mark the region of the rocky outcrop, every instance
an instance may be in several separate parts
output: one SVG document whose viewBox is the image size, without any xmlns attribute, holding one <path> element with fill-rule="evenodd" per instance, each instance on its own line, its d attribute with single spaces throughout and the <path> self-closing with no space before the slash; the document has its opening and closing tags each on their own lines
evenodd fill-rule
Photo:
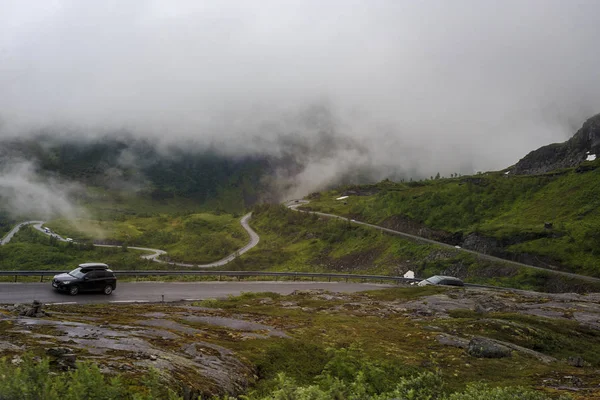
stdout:
<svg viewBox="0 0 600 400">
<path fill-rule="evenodd" d="M 38 318 L 44 317 L 49 315 L 42 309 L 43 305 L 40 301 L 34 300 L 31 305 L 23 304 L 16 304 L 12 306 L 8 307 L 8 311 L 16 312 L 18 315 L 23 316 L 29 317 Z"/>
<path fill-rule="evenodd" d="M 570 365 L 578 368 L 589 367 L 591 363 L 586 362 L 582 357 L 578 356 L 574 356 L 572 357 L 568 357 L 567 362 Z"/>
<path fill-rule="evenodd" d="M 519 174 L 543 174 L 557 169 L 575 167 L 585 161 L 588 153 L 593 154 L 600 154 L 600 113 L 588 119 L 572 138 L 565 142 L 547 145 L 529 153 L 514 166 L 512 173 Z"/>
<path fill-rule="evenodd" d="M 439 343 L 443 345 L 465 349 L 470 354 L 479 358 L 499 358 L 497 357 L 478 356 L 482 351 L 485 353 L 492 348 L 498 348 L 502 349 L 502 354 L 508 354 L 510 357 L 510 350 L 518 351 L 519 352 L 535 358 L 540 361 L 546 363 L 557 362 L 556 358 L 544 354 L 515 344 L 507 342 L 481 337 L 474 338 L 471 340 L 453 335 L 442 333 L 436 338 Z M 577 361 L 583 366 L 585 362 L 579 357 L 573 357 L 581 360 Z M 572 356 L 569 360 L 569 364 L 572 366 L 571 361 Z M 473 350 L 474 354 L 470 353 Z"/>
<path fill-rule="evenodd" d="M 497 240 L 493 238 L 487 237 L 477 233 L 472 233 L 467 236 L 462 244 L 463 248 L 475 251 L 480 253 L 487 254 L 495 254 L 500 250 L 500 246 Z"/>
</svg>

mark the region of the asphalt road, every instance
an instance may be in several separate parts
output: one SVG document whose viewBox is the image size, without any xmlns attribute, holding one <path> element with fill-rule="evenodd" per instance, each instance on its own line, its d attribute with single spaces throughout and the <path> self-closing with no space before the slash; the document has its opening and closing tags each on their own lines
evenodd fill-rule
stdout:
<svg viewBox="0 0 600 400">
<path fill-rule="evenodd" d="M 53 289 L 50 282 L 44 283 L 0 283 L 0 304 L 28 303 L 37 300 L 47 303 L 75 303 L 82 304 L 97 303 L 158 302 L 163 301 L 172 302 L 186 300 L 198 300 L 212 298 L 225 298 L 230 295 L 236 296 L 244 292 L 273 292 L 283 294 L 289 294 L 296 290 L 323 289 L 333 292 L 355 292 L 385 288 L 394 285 L 360 283 L 326 282 L 197 282 L 191 283 L 169 282 L 150 282 L 118 283 L 117 288 L 110 296 L 99 293 L 82 293 L 76 296 L 71 296 L 65 293 L 58 292 Z"/>
<path fill-rule="evenodd" d="M 9 243 L 12 238 L 19 230 L 22 226 L 30 224 L 41 224 L 44 222 L 42 221 L 25 221 L 27 222 L 22 222 L 18 224 L 5 235 L 0 241 L 0 245 L 4 245 L 8 243 Z"/>
</svg>

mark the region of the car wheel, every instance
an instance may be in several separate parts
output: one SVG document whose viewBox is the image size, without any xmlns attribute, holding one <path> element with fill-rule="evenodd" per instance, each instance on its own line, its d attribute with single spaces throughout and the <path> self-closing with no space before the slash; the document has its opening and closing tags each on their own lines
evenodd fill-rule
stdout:
<svg viewBox="0 0 600 400">
<path fill-rule="evenodd" d="M 113 291 L 113 287 L 110 285 L 106 285 L 103 291 L 104 294 L 106 295 L 110 295 Z"/>
<path fill-rule="evenodd" d="M 69 294 L 73 296 L 77 295 L 79 293 L 79 289 L 78 286 L 71 286 L 69 289 Z"/>
</svg>

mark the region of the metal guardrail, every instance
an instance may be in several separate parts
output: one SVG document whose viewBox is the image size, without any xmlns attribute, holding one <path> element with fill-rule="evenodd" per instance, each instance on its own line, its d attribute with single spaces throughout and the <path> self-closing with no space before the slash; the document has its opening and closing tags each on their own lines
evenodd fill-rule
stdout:
<svg viewBox="0 0 600 400">
<path fill-rule="evenodd" d="M 331 281 L 333 280 L 345 280 L 356 279 L 364 281 L 392 281 L 396 283 L 408 283 L 421 281 L 420 279 L 395 276 L 377 275 L 344 274 L 324 273 L 284 272 L 256 271 L 219 271 L 197 270 L 192 271 L 188 270 L 178 271 L 150 270 L 126 270 L 122 271 L 113 271 L 118 276 L 182 276 L 186 275 L 195 276 L 215 276 L 220 280 L 224 277 L 232 277 L 236 278 L 247 277 L 274 277 L 276 281 L 281 277 L 295 280 L 299 278 L 308 278 Z M 66 272 L 64 271 L 43 271 L 0 271 L 0 276 L 14 276 L 14 282 L 17 282 L 19 276 L 39 276 L 42 283 L 45 277 L 52 276 Z"/>
<path fill-rule="evenodd" d="M 422 278 L 406 278 L 397 276 L 375 275 L 347 274 L 323 273 L 286 272 L 264 271 L 232 271 L 188 270 L 175 271 L 155 270 L 125 270 L 121 271 L 113 271 L 118 276 L 133 276 L 136 278 L 146 276 L 215 276 L 219 282 L 224 277 L 231 277 L 239 279 L 243 277 L 274 277 L 276 282 L 279 278 L 290 278 L 294 281 L 300 278 L 308 278 L 331 282 L 333 280 L 345 280 L 347 283 L 349 280 L 374 281 L 391 281 L 397 284 L 405 283 L 408 284 L 421 282 Z M 18 276 L 40 276 L 40 282 L 44 282 L 44 277 L 53 276 L 66 271 L 53 271 L 45 270 L 43 271 L 0 271 L 0 276 L 14 276 L 14 282 L 18 282 Z M 518 291 L 519 289 L 468 283 L 464 283 L 464 287 L 499 290 Z"/>
</svg>

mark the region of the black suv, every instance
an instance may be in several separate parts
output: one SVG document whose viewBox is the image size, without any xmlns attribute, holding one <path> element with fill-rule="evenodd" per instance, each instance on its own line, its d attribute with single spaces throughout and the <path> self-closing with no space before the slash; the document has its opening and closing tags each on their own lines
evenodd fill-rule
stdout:
<svg viewBox="0 0 600 400">
<path fill-rule="evenodd" d="M 108 264 L 98 263 L 85 263 L 79 265 L 79 267 L 67 273 L 60 274 L 55 276 L 52 281 L 52 286 L 59 291 L 65 291 L 72 295 L 76 295 L 80 292 L 89 291 L 100 291 L 109 296 L 116 288 L 117 279 L 113 271 L 109 269 Z"/>
</svg>

